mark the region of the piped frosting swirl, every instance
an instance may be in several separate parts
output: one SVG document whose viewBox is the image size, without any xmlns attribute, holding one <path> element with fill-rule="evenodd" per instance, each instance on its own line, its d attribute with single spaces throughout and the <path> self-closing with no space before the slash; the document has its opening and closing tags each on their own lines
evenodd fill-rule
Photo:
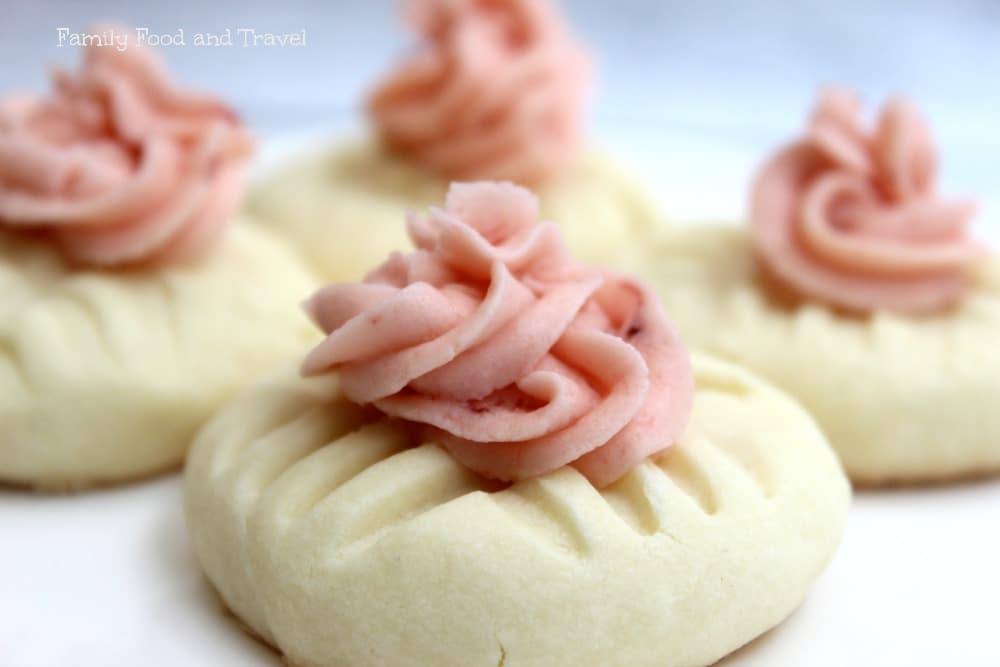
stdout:
<svg viewBox="0 0 1000 667">
<path fill-rule="evenodd" d="M 49 235 L 72 260 L 86 265 L 112 266 L 158 259 L 183 259 L 201 252 L 221 232 L 237 206 L 244 188 L 244 167 L 254 144 L 231 108 L 210 96 L 184 91 L 173 84 L 155 53 L 135 44 L 120 52 L 111 45 L 86 47 L 83 64 L 77 72 L 54 70 L 52 92 L 48 98 L 9 97 L 0 101 L 0 227 Z"/>
<path fill-rule="evenodd" d="M 484 476 L 509 481 L 535 477 L 571 463 L 599 487 L 617 480 L 643 458 L 670 446 L 685 427 L 694 395 L 689 355 L 664 315 L 658 298 L 643 283 L 579 264 L 569 254 L 554 223 L 538 223 L 538 202 L 531 192 L 509 183 L 452 184 L 444 209 L 432 208 L 425 219 L 411 213 L 406 224 L 417 251 L 407 255 L 396 253 L 358 284 L 337 284 L 322 288 L 307 303 L 307 312 L 327 336 L 307 357 L 302 369 L 307 376 L 338 371 L 343 393 L 354 402 L 373 405 L 387 415 L 422 424 L 461 463 Z"/>
<path fill-rule="evenodd" d="M 423 40 L 423 46 L 376 87 L 369 100 L 369 112 L 384 142 L 394 151 L 451 179 L 471 180 L 482 179 L 509 180 L 528 185 L 538 184 L 559 171 L 577 152 L 581 142 L 583 109 L 590 78 L 590 62 L 549 0 L 411 0 L 406 5 L 408 22 Z"/>
<path fill-rule="evenodd" d="M 885 105 L 872 132 L 863 126 L 859 99 L 844 90 L 829 90 L 822 93 L 804 136 L 779 152 L 762 167 L 752 191 L 750 222 L 757 252 L 769 274 L 798 294 L 849 310 L 868 312 L 882 309 L 913 314 L 939 311 L 957 302 L 967 289 L 969 269 L 982 250 L 969 236 L 969 224 L 976 208 L 971 203 L 942 201 L 935 191 L 937 156 L 928 128 L 908 101 L 894 98 Z"/>
</svg>

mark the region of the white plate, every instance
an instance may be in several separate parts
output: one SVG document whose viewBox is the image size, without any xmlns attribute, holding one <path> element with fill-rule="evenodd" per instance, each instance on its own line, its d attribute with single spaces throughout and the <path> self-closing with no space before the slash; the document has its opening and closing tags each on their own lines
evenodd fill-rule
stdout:
<svg viewBox="0 0 1000 667">
<path fill-rule="evenodd" d="M 277 666 L 278 657 L 248 637 L 225 615 L 200 575 L 183 527 L 179 477 L 170 476 L 140 484 L 72 496 L 43 496 L 0 490 L 0 667 L 124 667 Z M 997 667 L 1000 663 L 1000 529 L 1000 481 L 928 489 L 857 494 L 844 544 L 804 605 L 786 623 L 723 662 L 726 667 L 867 667 Z M 742 189 L 755 157 L 747 149 L 692 135 L 631 136 L 620 128 L 602 134 L 619 155 L 632 162 L 660 196 L 670 217 L 736 218 L 743 203 Z M 261 162 L 266 169 L 303 146 L 317 145 L 317 136 L 337 136 L 337 131 L 278 138 L 265 145 Z"/>
</svg>

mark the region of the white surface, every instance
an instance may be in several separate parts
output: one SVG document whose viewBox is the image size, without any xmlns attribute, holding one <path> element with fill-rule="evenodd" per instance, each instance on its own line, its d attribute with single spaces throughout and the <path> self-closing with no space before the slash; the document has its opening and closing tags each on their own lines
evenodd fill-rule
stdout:
<svg viewBox="0 0 1000 667">
<path fill-rule="evenodd" d="M 236 623 L 222 614 L 207 584 L 200 578 L 183 526 L 179 478 L 171 477 L 123 488 L 65 497 L 47 497 L 10 492 L 0 493 L 0 524 L 3 528 L 0 570 L 0 665 L 7 667 L 200 667 L 237 665 L 279 667 L 279 658 L 244 634 Z M 784 624 L 722 663 L 726 667 L 995 667 L 1000 664 L 997 621 L 1000 616 L 1000 538 L 997 533 L 1000 482 L 923 490 L 857 494 L 843 546 L 805 604 Z"/>
<path fill-rule="evenodd" d="M 572 15 L 601 54 L 603 80 L 595 106 L 596 136 L 638 169 L 673 218 L 734 218 L 742 211 L 746 178 L 766 150 L 796 131 L 815 85 L 827 81 L 851 83 L 876 100 L 895 88 L 912 93 L 931 118 L 944 152 L 944 192 L 980 194 L 985 203 L 980 232 L 1000 243 L 1000 210 L 995 163 L 1000 147 L 995 111 L 1000 105 L 995 69 L 1000 60 L 1000 8 L 987 0 L 932 3 L 862 1 L 782 3 L 671 3 L 660 0 L 633 0 L 614 4 L 592 0 L 567 0 Z M 182 522 L 179 479 L 175 476 L 123 488 L 73 496 L 46 497 L 0 489 L 0 667 L 159 667 L 276 666 L 279 660 L 221 614 L 192 557 Z M 1000 481 L 954 487 L 858 494 L 843 546 L 803 607 L 786 623 L 725 662 L 726 667 L 998 667 L 1000 659 Z M 117 0 L 89 3 L 0 0 L 0 90 L 43 87 L 42 61 L 73 62 L 75 53 L 54 48 L 56 25 L 80 29 L 96 18 L 117 17 L 156 29 L 214 30 L 237 24 L 272 30 L 309 29 L 309 48 L 296 51 L 170 51 L 167 56 L 179 77 L 234 98 L 259 130 L 272 133 L 324 125 L 348 108 L 400 47 L 397 33 L 386 28 L 392 15 L 389 2 L 280 3 L 208 3 L 185 0 L 141 7 Z M 300 143 L 294 140 L 272 143 L 274 150 Z"/>
</svg>

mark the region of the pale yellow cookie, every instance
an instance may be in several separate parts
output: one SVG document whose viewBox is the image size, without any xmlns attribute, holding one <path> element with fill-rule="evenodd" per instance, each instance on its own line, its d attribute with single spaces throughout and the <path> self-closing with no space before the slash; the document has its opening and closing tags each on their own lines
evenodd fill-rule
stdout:
<svg viewBox="0 0 1000 667">
<path fill-rule="evenodd" d="M 217 415 L 197 437 L 186 470 L 186 513 L 195 548 L 207 575 L 231 610 L 262 638 L 282 651 L 291 665 L 317 667 L 660 667 L 709 665 L 782 621 L 803 599 L 840 540 L 850 493 L 846 479 L 814 422 L 795 403 L 743 371 L 721 362 L 695 357 L 697 396 L 688 432 L 677 446 L 643 463 L 612 486 L 598 491 L 572 467 L 507 487 L 471 474 L 434 443 L 412 443 L 403 427 L 336 398 L 336 376 L 306 381 L 289 372 L 247 391 Z"/>
<path fill-rule="evenodd" d="M 980 475 L 1000 469 L 1000 261 L 994 256 L 978 268 L 973 287 L 956 310 L 929 317 L 910 317 L 881 312 L 867 317 L 840 313 L 822 305 L 778 298 L 760 279 L 745 230 L 720 226 L 695 226 L 662 231 L 658 239 L 636 244 L 630 265 L 653 284 L 687 344 L 738 363 L 763 376 L 794 396 L 817 418 L 854 482 L 869 484 L 941 480 Z"/>
<path fill-rule="evenodd" d="M 372 267 L 381 263 L 392 250 L 412 250 L 402 222 L 406 209 L 424 211 L 429 205 L 441 205 L 450 182 L 385 152 L 374 141 L 355 141 L 293 162 L 252 188 L 245 207 L 258 219 L 289 240 L 325 281 L 358 280 Z M 633 235 L 656 226 L 658 213 L 647 195 L 626 170 L 593 150 L 584 155 L 551 182 L 537 189 L 543 218 L 557 222 L 575 256 L 584 261 L 602 263 L 613 260 Z"/>
<path fill-rule="evenodd" d="M 46 488 L 74 488 L 141 477 L 179 464 L 196 430 L 209 415 L 249 379 L 306 347 L 315 337 L 298 304 L 315 285 L 304 266 L 280 242 L 258 229 L 242 222 L 231 227 L 215 249 L 193 264 L 115 271 L 70 269 L 49 244 L 0 233 L 0 416 L 0 480 Z"/>
</svg>

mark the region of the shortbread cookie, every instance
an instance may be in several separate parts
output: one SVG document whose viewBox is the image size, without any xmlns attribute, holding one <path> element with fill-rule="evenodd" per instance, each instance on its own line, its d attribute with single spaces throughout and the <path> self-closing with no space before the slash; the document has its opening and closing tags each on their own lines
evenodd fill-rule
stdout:
<svg viewBox="0 0 1000 667">
<path fill-rule="evenodd" d="M 541 198 L 543 217 L 558 221 L 572 250 L 584 261 L 612 261 L 628 237 L 657 223 L 657 212 L 640 185 L 625 169 L 585 146 L 584 113 L 591 76 L 590 58 L 551 1 L 453 2 L 434 0 L 406 4 L 406 20 L 421 41 L 371 92 L 367 105 L 373 138 L 297 162 L 261 184 L 251 196 L 250 211 L 288 236 L 319 273 L 328 280 L 356 280 L 393 250 L 410 250 L 396 217 L 401 207 L 421 210 L 442 200 L 449 182 L 484 179 L 509 181 L 533 187 Z"/>
<path fill-rule="evenodd" d="M 802 599 L 838 543 L 850 492 L 838 463 L 812 420 L 791 401 L 735 367 L 707 359 L 692 361 L 654 294 L 642 282 L 575 261 L 553 223 L 538 223 L 537 199 L 518 185 L 485 182 L 452 185 L 444 206 L 406 220 L 416 251 L 392 256 L 357 283 L 327 285 L 306 302 L 306 311 L 326 336 L 304 359 L 300 371 L 310 379 L 281 375 L 246 393 L 222 411 L 198 436 L 186 474 L 187 515 L 196 551 L 209 578 L 236 615 L 295 664 L 329 667 L 519 665 L 592 666 L 708 665 L 781 621 Z"/>
<path fill-rule="evenodd" d="M 639 465 L 612 486 L 598 490 L 572 467 L 504 488 L 468 472 L 434 442 L 415 442 L 399 424 L 373 417 L 336 395 L 336 377 L 306 381 L 286 375 L 248 391 L 216 417 L 197 439 L 186 470 L 187 515 L 194 545 L 206 573 L 231 610 L 292 664 L 336 667 L 545 665 L 575 667 L 709 665 L 783 620 L 801 601 L 839 542 L 850 492 L 836 461 L 811 419 L 788 399 L 737 368 L 704 358 L 695 360 L 697 395 L 690 425 L 676 448 Z"/>
<path fill-rule="evenodd" d="M 744 365 L 790 393 L 815 415 L 855 482 L 869 484 L 942 480 L 979 475 L 1000 469 L 1000 344 L 1000 261 L 972 238 L 970 231 L 974 205 L 945 199 L 936 192 L 937 157 L 928 128 L 910 103 L 896 98 L 885 105 L 871 130 L 862 122 L 860 101 L 845 90 L 824 90 L 803 135 L 765 162 L 754 182 L 747 230 L 713 227 L 665 230 L 636 244 L 631 264 L 655 285 L 686 340 L 692 345 Z"/>
<path fill-rule="evenodd" d="M 110 272 L 69 268 L 48 243 L 0 234 L 0 340 L 0 480 L 48 488 L 75 488 L 138 477 L 179 464 L 197 427 L 225 400 L 250 379 L 303 348 L 315 337 L 298 308 L 299 296 L 309 291 L 313 280 L 290 252 L 269 236 L 247 224 L 237 224 L 210 254 L 192 263 L 150 270 Z"/>
<path fill-rule="evenodd" d="M 449 181 L 390 154 L 371 141 L 355 141 L 288 164 L 250 190 L 246 206 L 252 217 L 289 241 L 314 272 L 327 281 L 357 280 L 394 250 L 406 252 L 412 248 L 399 221 L 400 210 L 421 210 L 443 199 Z M 539 190 L 543 218 L 566 223 L 559 225 L 572 249 L 581 258 L 592 262 L 613 261 L 627 245 L 630 238 L 657 227 L 657 211 L 650 198 L 624 168 L 597 152 L 588 152 Z"/>
<path fill-rule="evenodd" d="M 698 226 L 665 231 L 657 241 L 647 240 L 632 265 L 657 287 L 667 311 L 689 345 L 746 366 L 794 396 L 814 415 L 841 458 L 850 477 L 857 483 L 916 482 L 973 476 L 1000 470 L 1000 343 L 1000 262 L 995 258 L 980 264 L 959 307 L 935 315 L 915 317 L 883 311 L 865 316 L 842 312 L 817 303 L 799 301 L 774 289 L 766 276 L 762 276 L 746 231 L 735 227 Z"/>
<path fill-rule="evenodd" d="M 51 94 L 45 98 L 7 97 L 0 100 L 0 333 L 0 480 L 49 488 L 79 487 L 140 477 L 179 464 L 195 430 L 212 411 L 242 384 L 312 339 L 296 304 L 312 281 L 304 265 L 273 236 L 244 222 L 227 232 L 243 192 L 245 166 L 254 144 L 232 109 L 214 97 L 181 89 L 172 81 L 154 53 L 136 45 L 122 52 L 104 44 L 87 48 L 78 71 L 54 70 Z"/>
</svg>

